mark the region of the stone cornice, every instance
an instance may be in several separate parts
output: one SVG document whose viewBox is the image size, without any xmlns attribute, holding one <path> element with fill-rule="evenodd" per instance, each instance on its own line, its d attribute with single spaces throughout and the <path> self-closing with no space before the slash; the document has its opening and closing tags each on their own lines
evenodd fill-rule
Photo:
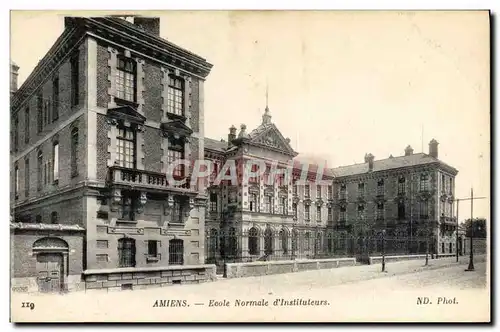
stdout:
<svg viewBox="0 0 500 332">
<path fill-rule="evenodd" d="M 97 36 L 114 41 L 118 41 L 124 44 L 132 50 L 136 50 L 161 61 L 178 67 L 184 71 L 194 75 L 198 75 L 204 78 L 208 76 L 213 65 L 209 63 L 203 58 L 183 49 L 176 45 L 156 36 L 146 33 L 122 20 L 114 18 L 99 17 L 97 18 L 71 18 L 78 23 L 84 25 L 86 29 L 92 32 Z"/>
<path fill-rule="evenodd" d="M 58 68 L 62 61 L 71 56 L 73 49 L 78 47 L 84 36 L 83 32 L 75 27 L 71 29 L 65 29 L 63 32 L 31 73 L 19 89 L 15 92 L 11 101 L 11 111 L 14 113 L 23 106 L 25 101 L 29 100 L 30 96 L 38 90 L 41 84 L 51 77 L 52 72 Z"/>
</svg>

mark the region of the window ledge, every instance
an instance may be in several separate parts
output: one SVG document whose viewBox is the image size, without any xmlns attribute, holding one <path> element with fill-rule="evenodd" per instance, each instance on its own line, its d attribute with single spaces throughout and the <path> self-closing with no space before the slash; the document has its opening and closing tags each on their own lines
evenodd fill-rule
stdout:
<svg viewBox="0 0 500 332">
<path fill-rule="evenodd" d="M 120 105 L 127 105 L 131 106 L 135 108 L 138 108 L 139 104 L 136 102 L 131 101 L 119 98 L 115 96 L 114 99 L 115 104 Z"/>
<path fill-rule="evenodd" d="M 119 219 L 115 222 L 118 224 L 137 224 L 137 221 L 131 220 L 123 220 Z"/>
<path fill-rule="evenodd" d="M 175 227 L 183 227 L 186 225 L 183 223 L 174 223 L 170 222 L 169 221 L 168 226 Z"/>
</svg>

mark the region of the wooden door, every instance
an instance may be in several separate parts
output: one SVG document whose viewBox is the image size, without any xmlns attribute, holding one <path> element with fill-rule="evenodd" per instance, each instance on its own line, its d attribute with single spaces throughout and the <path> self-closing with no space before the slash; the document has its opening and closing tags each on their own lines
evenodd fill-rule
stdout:
<svg viewBox="0 0 500 332">
<path fill-rule="evenodd" d="M 63 258 L 62 254 L 58 253 L 39 253 L 37 256 L 37 266 L 39 291 L 44 292 L 58 292 L 62 289 L 63 269 Z"/>
</svg>

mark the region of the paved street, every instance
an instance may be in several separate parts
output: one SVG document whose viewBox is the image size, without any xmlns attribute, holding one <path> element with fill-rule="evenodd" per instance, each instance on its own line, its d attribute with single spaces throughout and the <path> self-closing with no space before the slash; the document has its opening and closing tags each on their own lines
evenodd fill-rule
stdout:
<svg viewBox="0 0 500 332">
<path fill-rule="evenodd" d="M 486 288 L 487 281 L 486 264 L 483 257 L 476 257 L 475 272 L 466 272 L 468 258 L 463 256 L 457 264 L 454 257 L 428 261 L 430 265 L 425 267 L 423 261 L 396 262 L 387 264 L 387 273 L 380 272 L 380 265 L 360 266 L 268 276 L 225 280 L 197 285 L 184 285 L 145 290 L 125 291 L 113 293 L 99 292 L 70 294 L 62 296 L 35 295 L 31 296 L 13 295 L 12 304 L 29 300 L 36 303 L 37 308 L 30 312 L 23 311 L 24 317 L 33 319 L 46 317 L 55 313 L 60 317 L 81 317 L 82 311 L 89 320 L 164 321 L 227 321 L 247 321 L 267 319 L 275 320 L 321 320 L 334 321 L 371 320 L 375 321 L 394 320 L 396 316 L 404 320 L 445 320 L 482 319 L 488 311 L 489 293 Z M 273 306 L 273 301 L 280 299 L 291 301 L 299 298 L 328 303 L 320 306 Z M 187 300 L 188 307 L 154 308 L 155 300 Z M 236 302 L 267 300 L 269 304 L 265 307 L 235 306 Z M 418 297 L 428 297 L 431 304 L 424 306 L 416 304 Z M 446 305 L 437 305 L 438 301 L 451 301 L 455 298 L 458 303 Z M 220 305 L 229 304 L 229 307 L 209 307 L 211 301 Z"/>
</svg>

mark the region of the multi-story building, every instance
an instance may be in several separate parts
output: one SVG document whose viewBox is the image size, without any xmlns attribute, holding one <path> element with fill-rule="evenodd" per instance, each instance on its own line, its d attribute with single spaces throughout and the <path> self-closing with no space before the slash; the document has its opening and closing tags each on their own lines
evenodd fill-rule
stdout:
<svg viewBox="0 0 500 332">
<path fill-rule="evenodd" d="M 338 250 L 359 254 L 376 251 L 380 252 L 380 235 L 383 230 L 387 241 L 387 252 L 415 253 L 450 254 L 456 251 L 456 220 L 453 213 L 455 178 L 457 170 L 438 159 L 438 142 L 434 139 L 429 142 L 429 153 L 413 153 L 413 149 L 409 146 L 405 149 L 405 155 L 378 160 L 371 154 L 366 154 L 364 163 L 332 169 L 335 177 L 334 190 L 336 194 L 335 215 L 335 229 L 340 237 L 347 240 L 340 244 Z"/>
<path fill-rule="evenodd" d="M 196 160 L 204 158 L 203 121 L 204 82 L 212 67 L 206 60 L 159 37 L 160 23 L 158 18 L 136 17 L 132 22 L 116 17 L 83 18 L 67 17 L 64 31 L 19 89 L 12 94 L 11 106 L 12 126 L 12 208 L 15 221 L 11 225 L 12 239 L 13 285 L 21 289 L 72 290 L 85 283 L 87 288 L 117 288 L 146 287 L 155 283 L 197 282 L 209 276 L 204 269 L 204 232 L 206 195 L 188 180 L 192 168 L 180 166 L 173 171 L 174 178 L 188 178 L 184 184 L 172 185 L 166 176 L 167 168 L 178 159 Z M 13 65 L 13 89 L 15 89 L 18 66 Z"/>
<path fill-rule="evenodd" d="M 209 204 L 207 211 L 206 225 L 207 239 L 206 243 L 207 261 L 216 262 L 218 258 L 242 260 L 279 259 L 298 257 L 311 257 L 317 254 L 322 237 L 333 220 L 333 178 L 328 170 L 318 169 L 317 165 L 307 165 L 307 169 L 293 158 L 299 154 L 290 147 L 290 140 L 284 137 L 272 121 L 269 109 L 266 105 L 261 125 L 248 133 L 245 125 L 241 125 L 240 133 L 233 125 L 229 130 L 228 139 L 219 141 L 205 138 L 205 158 L 212 161 L 217 165 L 226 165 L 232 162 L 240 166 L 238 170 L 251 169 L 249 162 L 262 161 L 266 166 L 266 171 L 260 176 L 235 183 L 223 182 L 217 183 L 217 174 L 226 171 L 220 166 L 215 166 L 208 190 Z M 305 181 L 301 184 L 296 183 L 302 176 Z M 271 167 L 277 167 L 278 171 L 273 172 Z M 269 176 L 274 176 L 273 180 L 269 181 Z M 284 172 L 290 172 L 285 177 Z"/>
</svg>

